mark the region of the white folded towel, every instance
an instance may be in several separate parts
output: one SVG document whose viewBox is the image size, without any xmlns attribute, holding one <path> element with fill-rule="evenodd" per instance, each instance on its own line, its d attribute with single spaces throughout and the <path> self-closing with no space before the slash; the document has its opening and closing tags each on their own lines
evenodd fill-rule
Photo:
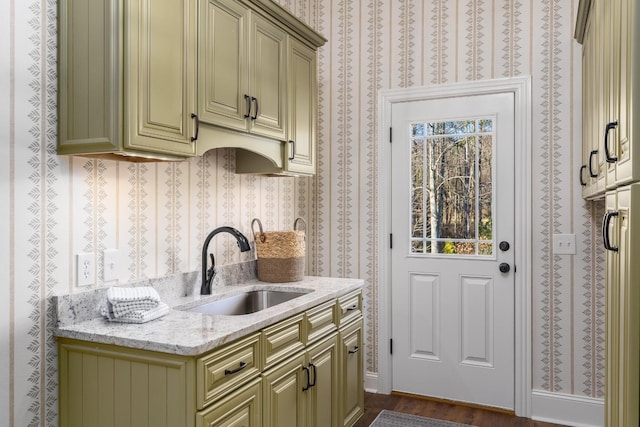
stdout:
<svg viewBox="0 0 640 427">
<path fill-rule="evenodd" d="M 156 319 L 165 315 L 169 313 L 170 308 L 166 303 L 160 302 L 158 306 L 150 310 L 138 310 L 132 311 L 123 316 L 117 318 L 113 317 L 106 316 L 108 320 L 113 322 L 130 323 L 134 323 L 138 324 L 147 322 Z"/>
<path fill-rule="evenodd" d="M 112 287 L 107 290 L 107 300 L 101 311 L 102 315 L 111 321 L 122 319 L 128 319 L 122 321 L 137 323 L 141 323 L 161 316 L 168 312 L 168 308 L 160 307 L 161 303 L 160 296 L 154 288 L 150 287 Z M 160 310 L 156 309 L 163 308 Z"/>
</svg>

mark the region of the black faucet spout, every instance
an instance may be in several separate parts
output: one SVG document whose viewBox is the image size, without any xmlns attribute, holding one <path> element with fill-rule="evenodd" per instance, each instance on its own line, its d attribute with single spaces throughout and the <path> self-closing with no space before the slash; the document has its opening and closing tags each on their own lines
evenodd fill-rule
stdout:
<svg viewBox="0 0 640 427">
<path fill-rule="evenodd" d="M 211 294 L 211 287 L 216 273 L 215 264 L 215 260 L 213 254 L 210 254 L 212 265 L 208 270 L 207 267 L 207 252 L 210 241 L 216 235 L 223 232 L 233 235 L 236 239 L 241 252 L 245 252 L 251 249 L 248 239 L 241 232 L 234 228 L 226 226 L 215 228 L 207 237 L 204 242 L 202 252 L 202 274 L 201 295 L 207 295 Z"/>
</svg>

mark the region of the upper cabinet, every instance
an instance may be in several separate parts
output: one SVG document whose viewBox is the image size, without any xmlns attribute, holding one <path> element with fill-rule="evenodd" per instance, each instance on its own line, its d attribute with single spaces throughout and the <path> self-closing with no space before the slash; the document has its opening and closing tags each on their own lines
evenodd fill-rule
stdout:
<svg viewBox="0 0 640 427">
<path fill-rule="evenodd" d="M 271 0 L 136 0 L 124 3 L 113 0 L 89 0 L 84 2 L 60 0 L 60 125 L 58 153 L 103 157 L 125 156 L 134 160 L 178 160 L 216 148 L 229 147 L 237 148 L 237 173 L 315 174 L 317 96 L 316 57 L 318 48 L 326 42 L 324 38 Z"/>
<path fill-rule="evenodd" d="M 200 39 L 199 108 L 201 122 L 250 133 L 283 141 L 286 137 L 285 118 L 286 96 L 286 59 L 287 35 L 282 29 L 253 13 L 244 4 L 231 0 L 202 1 L 200 16 L 201 35 Z"/>
<path fill-rule="evenodd" d="M 634 110 L 634 101 L 640 105 L 640 76 L 640 31 L 637 25 L 640 21 L 640 7 L 632 0 L 580 0 L 575 37 L 583 46 L 582 62 L 583 76 L 583 124 L 582 165 L 579 176 L 583 197 L 590 199 L 603 198 L 606 190 L 640 180 L 640 143 L 633 145 L 634 126 L 640 133 L 640 110 L 637 105 Z"/>
<path fill-rule="evenodd" d="M 138 160 L 175 160 L 196 154 L 194 142 L 197 135 L 196 94 L 197 59 L 196 54 L 197 39 L 196 0 L 134 0 L 126 2 L 111 0 L 93 0 L 79 1 L 61 0 L 59 4 L 60 11 L 59 78 L 59 132 L 58 153 L 87 155 L 111 158 Z"/>
</svg>

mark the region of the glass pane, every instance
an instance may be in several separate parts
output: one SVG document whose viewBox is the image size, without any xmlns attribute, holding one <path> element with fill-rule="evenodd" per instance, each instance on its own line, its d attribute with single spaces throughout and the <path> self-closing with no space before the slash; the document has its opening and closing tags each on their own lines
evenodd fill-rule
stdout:
<svg viewBox="0 0 640 427">
<path fill-rule="evenodd" d="M 411 123 L 411 212 L 410 249 L 412 253 L 432 253 L 466 255 L 491 255 L 493 251 L 493 234 L 492 230 L 493 216 L 492 166 L 493 154 L 493 119 L 470 119 L 468 120 L 419 123 Z"/>
</svg>

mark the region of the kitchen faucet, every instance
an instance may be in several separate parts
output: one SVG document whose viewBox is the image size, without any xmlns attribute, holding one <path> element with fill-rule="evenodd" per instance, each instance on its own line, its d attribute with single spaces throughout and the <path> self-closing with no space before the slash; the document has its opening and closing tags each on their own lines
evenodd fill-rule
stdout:
<svg viewBox="0 0 640 427">
<path fill-rule="evenodd" d="M 211 288 L 216 272 L 215 265 L 215 261 L 213 253 L 208 254 L 210 255 L 212 266 L 207 270 L 207 252 L 208 246 L 212 238 L 217 234 L 224 232 L 232 234 L 236 239 L 241 252 L 245 252 L 250 250 L 250 245 L 246 237 L 241 232 L 234 228 L 226 226 L 215 228 L 207 237 L 204 242 L 202 252 L 202 276 L 201 295 L 211 295 Z"/>
</svg>

